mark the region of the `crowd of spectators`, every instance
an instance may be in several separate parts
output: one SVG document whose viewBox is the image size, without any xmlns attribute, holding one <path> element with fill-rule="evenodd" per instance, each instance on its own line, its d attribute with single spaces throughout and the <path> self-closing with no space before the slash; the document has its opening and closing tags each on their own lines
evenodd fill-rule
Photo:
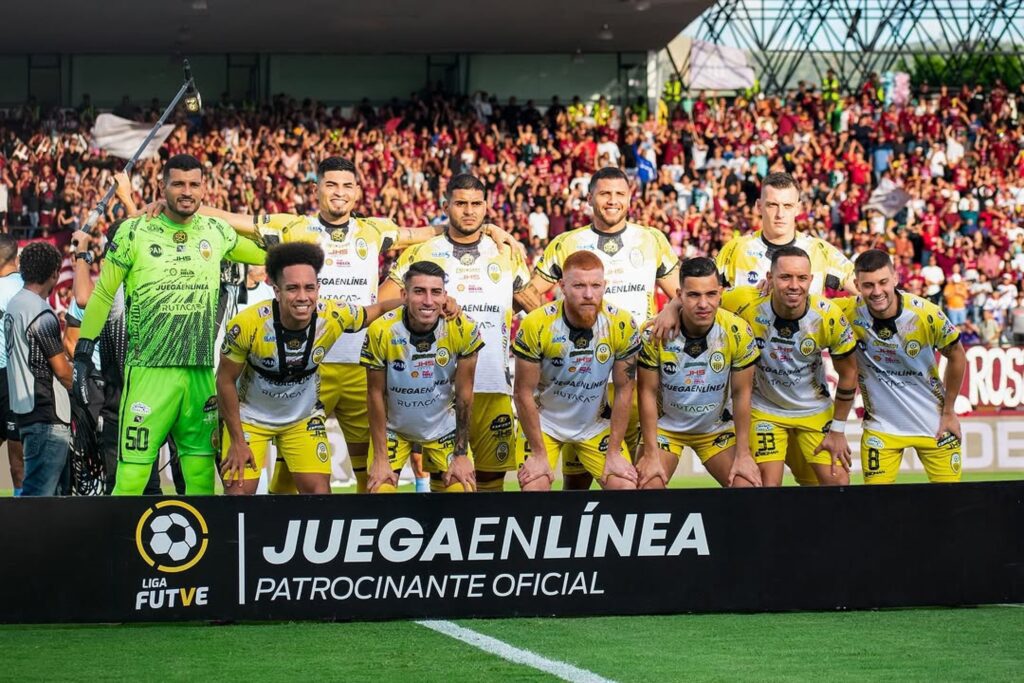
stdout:
<svg viewBox="0 0 1024 683">
<path fill-rule="evenodd" d="M 1024 344 L 1024 85 L 1014 93 L 998 83 L 993 88 L 917 89 L 905 107 L 882 102 L 871 87 L 833 99 L 807 85 L 786 96 L 689 97 L 672 104 L 613 106 L 604 98 L 591 102 L 553 100 L 543 106 L 490 96 L 454 97 L 432 92 L 374 107 L 368 101 L 344 109 L 278 96 L 265 105 L 234 105 L 224 100 L 191 117 L 182 112 L 160 154 L 192 153 L 207 165 L 209 204 L 239 212 L 315 212 L 315 167 L 328 154 L 353 158 L 361 172 L 363 214 L 388 217 L 404 227 L 432 224 L 445 220 L 440 200 L 447 176 L 471 171 L 486 182 L 492 222 L 520 236 L 534 259 L 552 236 L 588 222 L 586 192 L 590 173 L 605 165 L 620 165 L 636 183 L 631 220 L 663 230 L 680 256 L 713 255 L 729 238 L 758 228 L 759 179 L 772 170 L 790 171 L 801 185 L 806 209 L 798 225 L 832 242 L 852 257 L 869 248 L 887 248 L 897 261 L 903 288 L 943 304 L 969 344 Z M 61 244 L 80 225 L 122 162 L 91 146 L 89 131 L 95 110 L 86 100 L 75 110 L 43 111 L 32 103 L 0 120 L 0 223 L 26 237 L 51 237 Z M 135 202 L 141 206 L 156 199 L 160 160 L 143 161 L 131 178 Z M 905 190 L 910 200 L 891 216 L 882 212 L 877 187 Z M 126 100 L 115 113 L 142 121 L 156 121 L 160 106 L 136 107 Z M 124 206 L 115 202 L 102 224 L 123 216 Z"/>
</svg>

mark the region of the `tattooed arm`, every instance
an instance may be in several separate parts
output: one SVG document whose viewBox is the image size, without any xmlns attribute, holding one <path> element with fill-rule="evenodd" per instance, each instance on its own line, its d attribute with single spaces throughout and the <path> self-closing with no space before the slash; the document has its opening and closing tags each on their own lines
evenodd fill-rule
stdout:
<svg viewBox="0 0 1024 683">
<path fill-rule="evenodd" d="M 446 488 L 455 482 L 461 483 L 465 491 L 475 491 L 475 477 L 474 466 L 468 456 L 471 413 L 474 393 L 473 386 L 477 357 L 476 353 L 459 358 L 455 374 L 456 408 L 456 430 L 453 457 L 443 478 Z"/>
<path fill-rule="evenodd" d="M 604 474 L 601 482 L 603 487 L 607 485 L 609 476 L 616 476 L 631 482 L 635 486 L 637 479 L 636 470 L 621 453 L 625 433 L 627 428 L 633 400 L 637 375 L 637 356 L 635 353 L 627 358 L 614 361 L 612 376 L 615 389 L 611 415 L 610 436 L 606 459 Z"/>
</svg>

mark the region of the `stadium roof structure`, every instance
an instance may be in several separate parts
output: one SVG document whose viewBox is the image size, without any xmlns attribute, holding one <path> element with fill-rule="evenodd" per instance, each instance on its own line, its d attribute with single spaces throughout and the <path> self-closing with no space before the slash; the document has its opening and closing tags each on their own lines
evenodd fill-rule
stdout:
<svg viewBox="0 0 1024 683">
<path fill-rule="evenodd" d="M 711 0 L 532 0 L 469 2 L 465 0 L 372 0 L 366 3 L 349 0 L 290 0 L 281 3 L 264 0 L 109 0 L 98 5 L 77 0 L 40 0 L 12 3 L 4 9 L 4 35 L 0 53 L 137 53 L 313 53 L 346 54 L 491 52 L 496 53 L 524 53 L 623 52 L 661 49 L 714 1 Z"/>
</svg>

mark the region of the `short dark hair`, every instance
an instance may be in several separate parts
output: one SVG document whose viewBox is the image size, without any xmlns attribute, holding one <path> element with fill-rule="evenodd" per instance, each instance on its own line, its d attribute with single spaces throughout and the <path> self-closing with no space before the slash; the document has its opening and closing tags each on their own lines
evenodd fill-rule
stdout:
<svg viewBox="0 0 1024 683">
<path fill-rule="evenodd" d="M 354 162 L 346 158 L 335 156 L 324 158 L 318 165 L 317 170 L 317 179 L 322 181 L 326 173 L 334 171 L 348 172 L 352 173 L 358 183 L 359 176 Z"/>
<path fill-rule="evenodd" d="M 810 262 L 810 257 L 806 251 L 799 247 L 789 245 L 778 248 L 771 254 L 771 262 L 770 269 L 774 271 L 779 260 L 786 257 L 798 257 L 806 259 Z"/>
<path fill-rule="evenodd" d="M 62 256 L 59 250 L 49 242 L 30 242 L 22 251 L 20 259 L 19 269 L 25 284 L 43 284 L 59 271 L 62 263 Z"/>
<path fill-rule="evenodd" d="M 486 193 L 486 188 L 483 182 L 473 175 L 465 173 L 461 173 L 454 176 L 448 183 L 445 192 L 446 199 L 450 200 L 454 191 L 459 190 L 475 190 Z"/>
<path fill-rule="evenodd" d="M 680 288 L 687 277 L 705 277 L 713 275 L 718 275 L 718 269 L 713 259 L 706 257 L 695 257 L 684 260 L 680 266 L 679 277 Z"/>
<path fill-rule="evenodd" d="M 893 264 L 889 254 L 884 251 L 876 249 L 870 249 L 857 256 L 854 265 L 854 273 L 874 272 L 884 268 L 893 269 Z"/>
<path fill-rule="evenodd" d="M 613 166 L 607 166 L 595 172 L 591 177 L 589 184 L 588 191 L 592 193 L 595 189 L 599 181 L 607 179 L 615 179 L 624 181 L 628 184 L 628 178 L 622 170 Z"/>
<path fill-rule="evenodd" d="M 202 175 L 204 172 L 203 166 L 197 157 L 187 154 L 179 154 L 169 158 L 164 165 L 162 176 L 165 182 L 169 179 L 171 170 L 176 170 L 189 171 L 199 169 Z"/>
<path fill-rule="evenodd" d="M 316 244 L 304 242 L 289 242 L 271 247 L 268 252 L 265 264 L 268 275 L 273 282 L 277 284 L 285 268 L 295 265 L 310 265 L 318 275 L 323 267 L 325 256 L 323 250 Z"/>
<path fill-rule="evenodd" d="M 0 234 L 0 266 L 4 266 L 13 261 L 18 256 L 18 243 L 16 239 L 6 234 Z"/>
<path fill-rule="evenodd" d="M 408 287 L 409 283 L 414 276 L 425 276 L 440 277 L 443 282 L 447 283 L 447 274 L 441 266 L 433 262 L 427 261 L 414 261 L 409 267 L 403 277 L 404 286 Z"/>
<path fill-rule="evenodd" d="M 798 188 L 797 184 L 792 175 L 787 172 L 774 171 L 767 174 L 762 182 L 762 193 L 767 186 L 778 189 Z"/>
</svg>

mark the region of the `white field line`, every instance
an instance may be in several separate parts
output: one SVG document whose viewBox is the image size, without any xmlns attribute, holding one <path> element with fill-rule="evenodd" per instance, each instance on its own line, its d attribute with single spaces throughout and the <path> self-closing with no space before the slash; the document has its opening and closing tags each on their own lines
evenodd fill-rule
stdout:
<svg viewBox="0 0 1024 683">
<path fill-rule="evenodd" d="M 517 648 L 505 642 L 463 627 L 449 621 L 439 620 L 425 620 L 415 622 L 424 627 L 455 639 L 511 662 L 534 668 L 572 683 L 613 683 L 608 679 L 604 678 L 594 673 L 563 662 L 546 658 L 528 650 Z"/>
</svg>

